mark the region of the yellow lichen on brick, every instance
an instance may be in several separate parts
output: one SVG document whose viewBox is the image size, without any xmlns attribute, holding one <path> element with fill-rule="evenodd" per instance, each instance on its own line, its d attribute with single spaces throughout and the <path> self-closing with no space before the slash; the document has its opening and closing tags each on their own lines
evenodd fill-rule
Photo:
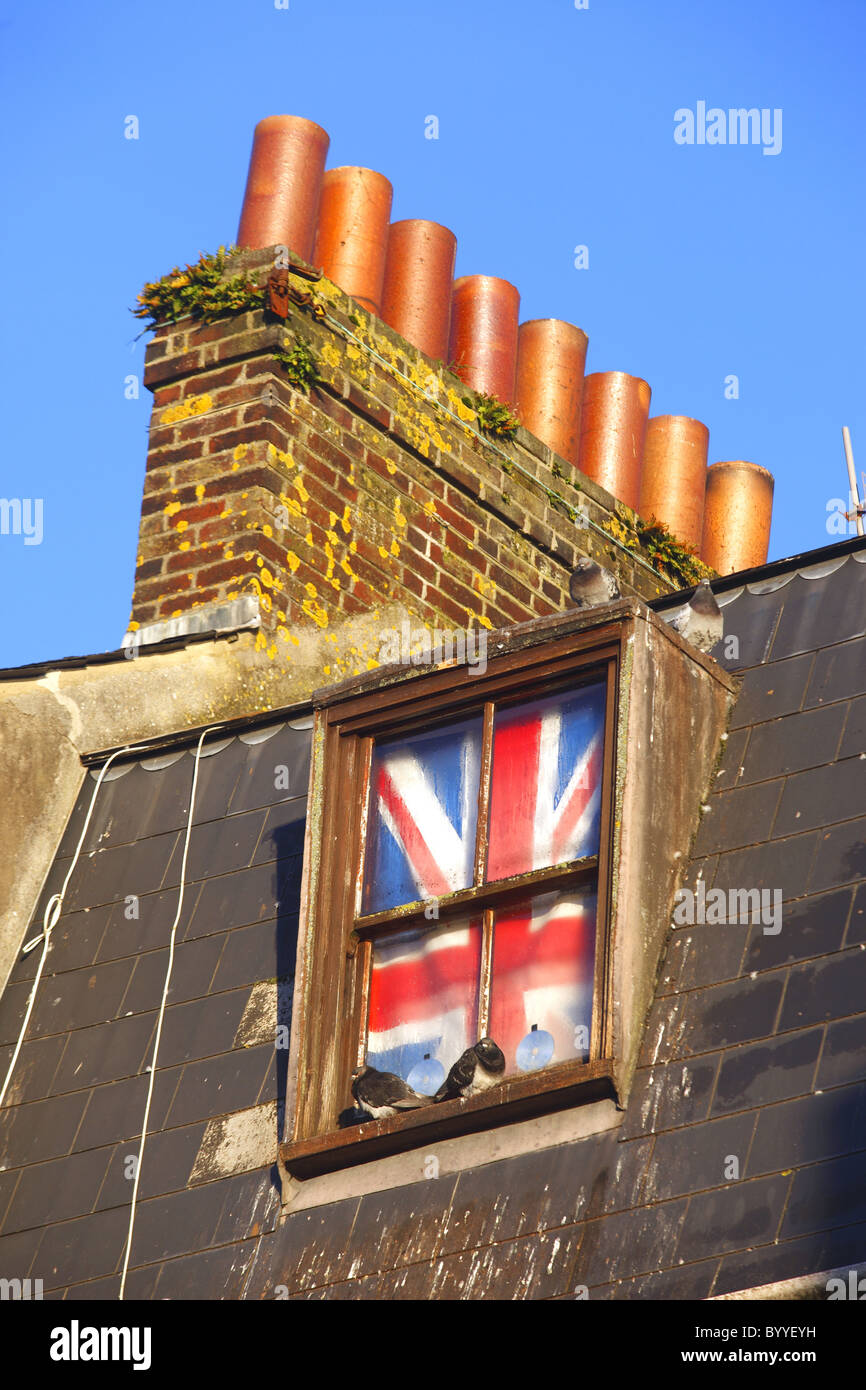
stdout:
<svg viewBox="0 0 866 1390">
<path fill-rule="evenodd" d="M 332 530 L 328 530 L 326 533 L 327 542 L 332 546 L 338 544 L 338 538 L 336 532 Z"/>
<path fill-rule="evenodd" d="M 175 515 L 181 508 L 181 504 L 178 502 L 168 502 L 164 508 L 164 514 L 169 517 Z"/>
<path fill-rule="evenodd" d="M 295 552 L 289 550 L 286 555 L 287 563 L 292 573 L 296 572 L 300 564 L 300 559 Z"/>
<path fill-rule="evenodd" d="M 185 401 L 169 407 L 164 411 L 161 422 L 164 426 L 203 414 L 210 410 L 213 404 L 211 396 L 205 393 L 199 396 L 191 396 Z"/>
<path fill-rule="evenodd" d="M 496 585 L 494 581 L 483 577 L 478 572 L 474 572 L 472 582 L 473 586 L 482 596 L 489 597 L 495 596 L 496 590 Z"/>
<path fill-rule="evenodd" d="M 313 535 L 311 529 L 308 530 L 304 538 L 305 543 L 309 546 L 314 546 L 314 540 Z"/>
<path fill-rule="evenodd" d="M 184 551 L 190 549 L 191 543 L 188 541 L 184 541 L 180 543 L 179 550 Z"/>
<path fill-rule="evenodd" d="M 294 468 L 295 462 L 291 455 L 277 448 L 273 443 L 269 442 L 267 453 L 270 460 L 277 460 L 287 468 Z"/>
<path fill-rule="evenodd" d="M 436 507 L 434 499 L 430 498 L 424 504 L 424 510 L 430 515 L 436 515 Z"/>
<path fill-rule="evenodd" d="M 399 556 L 400 552 L 400 547 L 396 539 L 392 539 L 391 543 L 390 550 L 391 555 L 395 556 Z"/>
<path fill-rule="evenodd" d="M 273 535 L 273 531 L 272 528 L 269 524 L 265 523 L 262 528 L 262 534 L 270 539 Z"/>
<path fill-rule="evenodd" d="M 308 581 L 304 586 L 305 591 L 309 596 L 311 598 L 317 598 L 317 591 L 316 587 L 312 582 Z"/>
<path fill-rule="evenodd" d="M 322 347 L 320 355 L 323 362 L 335 370 L 339 370 L 341 366 L 341 358 L 339 352 L 333 344 L 327 343 Z"/>
<path fill-rule="evenodd" d="M 195 491 L 196 498 L 200 500 L 204 497 L 205 491 L 205 485 L 200 483 L 196 486 Z"/>
<path fill-rule="evenodd" d="M 309 501 L 309 494 L 305 488 L 301 477 L 300 476 L 294 480 L 294 486 L 302 503 Z"/>
<path fill-rule="evenodd" d="M 461 421 L 470 422 L 475 419 L 476 413 L 473 409 L 465 404 L 459 394 L 453 388 L 448 387 L 446 391 L 446 398 L 450 409 Z"/>
<path fill-rule="evenodd" d="M 314 597 L 303 599 L 302 606 L 302 611 L 309 617 L 319 626 L 323 628 L 328 625 L 329 620 L 327 611 L 318 603 Z M 314 587 L 311 585 L 304 586 L 309 589 Z"/>
<path fill-rule="evenodd" d="M 397 472 L 397 465 L 391 461 L 387 461 L 386 464 L 387 471 L 392 475 Z"/>
<path fill-rule="evenodd" d="M 185 520 L 179 520 L 174 528 L 177 532 L 181 533 L 187 529 L 189 523 Z"/>
<path fill-rule="evenodd" d="M 404 528 L 407 526 L 407 519 L 402 510 L 400 497 L 398 496 L 395 500 L 395 505 L 394 510 L 396 523 L 399 527 Z"/>
<path fill-rule="evenodd" d="M 350 519 L 350 508 L 349 504 L 346 504 L 343 515 L 340 521 L 340 524 L 345 534 L 347 534 L 352 530 Z"/>
<path fill-rule="evenodd" d="M 478 621 L 480 625 L 489 630 L 493 630 L 493 624 L 486 616 L 480 615 L 478 617 Z"/>
<path fill-rule="evenodd" d="M 383 560 L 387 560 L 389 557 L 389 552 L 384 546 L 380 545 L 378 548 L 378 552 L 380 556 Z"/>
</svg>

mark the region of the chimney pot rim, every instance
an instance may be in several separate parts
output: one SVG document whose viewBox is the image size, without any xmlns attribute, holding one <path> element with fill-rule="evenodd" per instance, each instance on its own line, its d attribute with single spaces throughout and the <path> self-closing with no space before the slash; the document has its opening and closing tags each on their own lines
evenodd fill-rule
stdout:
<svg viewBox="0 0 866 1390">
<path fill-rule="evenodd" d="M 729 469 L 739 471 L 747 471 L 754 474 L 763 475 L 772 482 L 775 482 L 774 476 L 769 470 L 753 462 L 745 460 L 720 460 L 708 465 L 708 471 L 715 469 Z"/>
<path fill-rule="evenodd" d="M 389 224 L 389 230 L 403 226 L 418 226 L 433 227 L 446 232 L 456 241 L 456 235 L 453 230 L 444 225 L 432 219 L 424 218 L 410 218 L 397 219 Z"/>
<path fill-rule="evenodd" d="M 281 113 L 263 117 L 257 122 L 254 128 L 254 133 L 271 123 L 282 123 L 287 122 L 298 123 L 318 130 L 330 140 L 328 133 L 319 123 L 307 117 L 288 113 Z"/>
<path fill-rule="evenodd" d="M 505 286 L 519 296 L 519 290 L 513 283 L 501 277 L 484 274 L 472 274 L 458 277 L 453 281 L 453 289 L 456 290 L 458 286 L 462 286 L 468 282 L 489 282 L 492 284 Z"/>
<path fill-rule="evenodd" d="M 597 371 L 586 375 L 585 381 L 588 382 L 594 379 L 606 378 L 607 379 L 620 379 L 637 382 L 646 386 L 648 390 L 651 390 L 649 383 L 643 378 L 634 374 L 618 370 L 611 371 Z"/>
</svg>

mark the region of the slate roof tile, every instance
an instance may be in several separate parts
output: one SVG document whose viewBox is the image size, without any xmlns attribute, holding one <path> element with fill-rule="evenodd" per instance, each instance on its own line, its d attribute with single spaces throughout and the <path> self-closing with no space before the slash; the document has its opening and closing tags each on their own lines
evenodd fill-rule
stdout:
<svg viewBox="0 0 866 1390">
<path fill-rule="evenodd" d="M 862 642 L 855 640 L 839 644 L 835 643 L 818 652 L 814 659 L 814 666 L 806 693 L 805 708 L 846 699 L 863 694 L 864 684 Z"/>
<path fill-rule="evenodd" d="M 836 755 L 848 706 L 836 704 L 772 720 L 752 729 L 748 752 L 744 762 L 743 785 L 797 772 L 807 768 L 818 768 Z"/>
<path fill-rule="evenodd" d="M 819 836 L 816 831 L 720 854 L 712 886 L 726 892 L 732 888 L 781 889 L 784 899 L 800 897 L 806 890 L 812 864 L 819 847 Z M 819 891 L 820 887 L 831 887 L 832 883 L 811 883 L 809 891 Z"/>
<path fill-rule="evenodd" d="M 727 1180 L 725 1169 L 731 1155 L 738 1158 L 743 1172 L 756 1121 L 755 1113 L 745 1113 L 681 1128 L 656 1137 L 643 1191 L 644 1200 L 653 1202 L 717 1187 Z"/>
<path fill-rule="evenodd" d="M 838 1228 L 797 1239 L 789 1239 L 726 1255 L 721 1262 L 718 1275 L 712 1290 L 714 1296 L 825 1271 L 862 1261 L 866 1243 L 866 1225 L 861 1224 L 850 1228 Z"/>
<path fill-rule="evenodd" d="M 205 1123 L 201 1122 L 185 1127 L 149 1133 L 146 1141 L 139 1185 L 139 1196 L 143 1199 L 167 1194 L 184 1189 L 187 1185 L 205 1130 Z M 96 1209 L 105 1209 L 115 1206 L 130 1205 L 134 1169 L 128 1160 L 138 1155 L 140 1139 L 136 1138 L 112 1147 L 104 1179 L 95 1204 Z"/>
<path fill-rule="evenodd" d="M 832 1023 L 828 1026 L 815 1083 L 817 1088 L 829 1088 L 861 1079 L 866 1073 L 866 1012 L 861 1011 L 857 1016 Z"/>
<path fill-rule="evenodd" d="M 731 719 L 731 729 L 747 728 L 792 713 L 801 707 L 815 660 L 813 653 L 765 664 L 759 664 L 746 671 Z"/>
<path fill-rule="evenodd" d="M 767 1105 L 810 1091 L 823 1038 L 823 1029 L 817 1028 L 785 1035 L 756 1044 L 729 1050 L 723 1056 L 712 1106 L 713 1115 Z"/>
<path fill-rule="evenodd" d="M 767 924 L 756 924 L 750 928 L 750 939 L 743 964 L 744 972 L 771 969 L 795 960 L 824 955 L 840 949 L 851 906 L 852 892 L 849 888 L 825 894 L 796 899 L 783 905 L 781 928 L 776 934 L 773 922 L 769 932 L 764 929 Z"/>
<path fill-rule="evenodd" d="M 747 787 L 741 787 L 713 795 L 701 820 L 693 851 L 699 858 L 722 850 L 727 851 L 754 844 L 769 837 L 783 788 L 782 780 L 778 780 Z"/>
<path fill-rule="evenodd" d="M 722 1052 L 680 1060 L 662 1066 L 642 1067 L 636 1074 L 623 1125 L 620 1131 L 623 1138 L 694 1124 L 706 1118 Z"/>
<path fill-rule="evenodd" d="M 817 841 L 817 847 L 808 882 L 809 892 L 819 892 L 837 885 L 859 881 L 866 878 L 866 816 L 858 820 L 841 824 L 819 834 Z"/>
<path fill-rule="evenodd" d="M 849 820 L 866 810 L 866 764 L 858 757 L 842 760 L 788 777 L 786 781 L 773 833 L 774 838 L 818 827 L 830 826 L 837 822 Z"/>
<path fill-rule="evenodd" d="M 798 1167 L 866 1148 L 866 1083 L 858 1085 L 844 1086 L 820 1094 L 808 1095 L 781 1105 L 766 1108 L 761 1112 L 748 1167 L 749 1176 Z"/>
<path fill-rule="evenodd" d="M 747 978 L 697 991 L 685 996 L 680 1033 L 683 1055 L 700 1053 L 770 1035 L 773 1031 L 784 986 L 784 971 L 759 976 L 755 979 Z"/>
<path fill-rule="evenodd" d="M 120 1018 L 107 1023 L 74 1031 L 68 1037 L 62 1060 L 50 1090 L 55 1094 L 80 1090 L 138 1074 L 148 1057 L 156 1022 L 156 1012 L 128 1018 Z"/>
<path fill-rule="evenodd" d="M 702 1259 L 731 1250 L 756 1245 L 773 1239 L 777 1233 L 792 1178 L 778 1176 L 748 1180 L 742 1177 L 714 1191 L 701 1193 L 691 1197 L 675 1256 L 668 1263 L 681 1259 L 685 1262 Z"/>
<path fill-rule="evenodd" d="M 866 1153 L 862 1150 L 803 1168 L 793 1175 L 791 1193 L 779 1238 L 784 1239 L 837 1226 L 845 1227 L 866 1222 L 866 1185 L 863 1180 Z"/>
<path fill-rule="evenodd" d="M 49 1162 L 28 1164 L 22 1173 L 2 1228 L 5 1233 L 32 1227 L 39 1227 L 84 1215 L 93 1209 L 108 1166 L 111 1150 L 107 1148 L 65 1156 Z"/>
<path fill-rule="evenodd" d="M 275 1052 L 271 1043 L 257 1047 L 232 1051 L 223 1055 L 186 1064 L 165 1122 L 170 1126 L 179 1126 L 252 1107 L 257 1103 L 263 1080 Z"/>
<path fill-rule="evenodd" d="M 866 952 L 858 946 L 819 960 L 792 967 L 779 1024 L 780 1031 L 863 1012 L 864 1001 L 866 997 Z"/>
</svg>

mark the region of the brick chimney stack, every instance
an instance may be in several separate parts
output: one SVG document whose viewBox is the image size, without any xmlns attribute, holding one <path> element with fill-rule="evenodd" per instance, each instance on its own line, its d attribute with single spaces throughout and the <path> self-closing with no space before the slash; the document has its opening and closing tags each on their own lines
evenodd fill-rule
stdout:
<svg viewBox="0 0 866 1390">
<path fill-rule="evenodd" d="M 613 515 L 615 501 L 522 428 L 511 442 L 488 439 L 465 403 L 466 385 L 409 344 L 324 278 L 298 287 L 310 291 L 325 317 L 315 317 L 308 306 L 291 304 L 285 321 L 261 308 L 232 315 L 206 326 L 191 318 L 158 328 L 147 350 L 145 382 L 154 395 L 131 626 L 136 628 L 251 592 L 260 598 L 262 626 L 257 640 L 270 659 L 298 667 L 299 689 L 336 681 L 376 663 L 381 628 L 405 618 L 434 627 L 497 629 L 566 607 L 568 577 L 579 553 L 591 553 L 619 570 L 622 588 L 649 597 L 670 587 L 622 552 L 606 554 L 603 537 L 581 525 L 580 512 L 600 526 Z M 274 354 L 300 341 L 309 345 L 320 377 L 310 388 L 292 384 Z M 271 248 L 233 257 L 232 274 L 245 267 L 264 282 L 280 250 Z"/>
</svg>

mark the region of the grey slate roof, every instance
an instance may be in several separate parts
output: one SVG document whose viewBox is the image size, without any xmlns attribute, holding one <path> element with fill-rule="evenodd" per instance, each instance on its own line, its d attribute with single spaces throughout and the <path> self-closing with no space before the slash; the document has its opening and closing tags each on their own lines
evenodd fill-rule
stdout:
<svg viewBox="0 0 866 1390">
<path fill-rule="evenodd" d="M 131 1194 L 127 1157 L 137 1152 L 156 1017 L 164 980 L 192 778 L 193 756 L 183 750 L 112 767 L 103 783 L 47 961 L 28 1032 L 0 1120 L 0 1268 L 12 1277 L 42 1278 L 46 1296 L 71 1286 L 68 1297 L 116 1297 Z M 200 768 L 183 911 L 163 1029 L 127 1295 L 134 1298 L 154 1292 L 163 1259 L 174 1259 L 157 1296 L 164 1299 L 197 1288 L 199 1297 L 223 1295 L 241 1271 L 226 1272 L 219 1253 L 205 1254 L 273 1217 L 280 1201 L 272 1170 L 187 1186 L 210 1118 L 284 1099 L 286 1052 L 274 1049 L 274 1023 L 255 1019 L 255 988 L 270 980 L 282 980 L 281 1000 L 291 1000 L 310 745 L 309 719 L 206 741 Z M 0 1068 L 5 1075 L 37 965 L 38 950 L 18 960 L 0 1004 Z M 46 899 L 62 885 L 96 784 L 87 776 L 27 937 L 40 931 Z M 138 917 L 128 917 L 127 895 L 138 895 Z M 288 769 L 276 789 L 275 767 Z M 275 1153 L 279 1117 L 273 1117 Z"/>
<path fill-rule="evenodd" d="M 202 764 L 202 825 L 192 840 L 195 887 L 186 905 L 156 1097 L 157 1134 L 146 1155 L 128 1296 L 270 1298 L 281 1283 L 293 1298 L 558 1298 L 585 1284 L 592 1298 L 701 1298 L 866 1260 L 866 631 L 866 544 L 860 541 L 720 583 L 728 635 L 737 635 L 743 685 L 685 881 L 709 887 L 782 889 L 785 919 L 777 936 L 744 922 L 673 929 L 647 1025 L 638 1077 L 621 1128 L 571 1144 L 290 1215 L 277 1226 L 278 1201 L 269 1168 L 191 1186 L 188 1181 L 208 1118 L 279 1095 L 272 1044 L 243 1047 L 239 1029 L 254 984 L 292 969 L 307 734 L 286 730 L 262 745 L 233 744 Z M 143 1111 L 144 1061 L 161 984 L 190 760 L 187 754 L 160 772 L 137 769 L 109 784 L 57 938 L 8 1109 L 0 1120 L 0 1276 L 38 1277 L 69 1298 L 115 1296 L 130 1186 L 119 1171 Z M 9 1054 L 35 961 L 19 961 L 0 1006 L 0 1064 Z M 282 801 L 266 783 L 274 761 L 290 763 L 298 780 Z M 141 921 L 126 922 L 118 905 L 126 891 L 143 893 Z M 60 851 L 69 854 L 80 804 Z M 738 1159 L 740 1178 L 725 1177 L 730 1157 Z M 58 861 L 45 891 L 63 875 Z"/>
</svg>

